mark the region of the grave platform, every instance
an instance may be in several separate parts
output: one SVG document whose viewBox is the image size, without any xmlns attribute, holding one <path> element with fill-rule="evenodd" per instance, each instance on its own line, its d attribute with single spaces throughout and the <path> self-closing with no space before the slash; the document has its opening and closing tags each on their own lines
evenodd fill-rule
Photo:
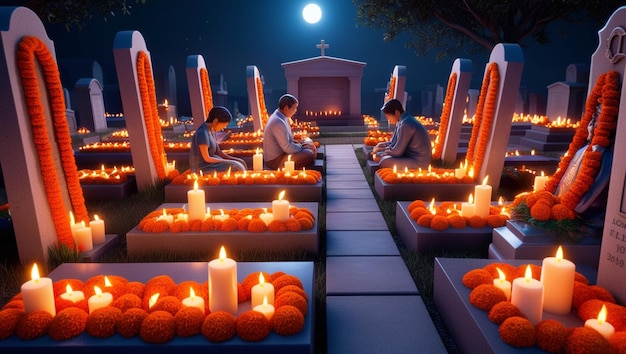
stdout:
<svg viewBox="0 0 626 354">
<path fill-rule="evenodd" d="M 160 233 L 151 233 L 143 232 L 137 225 L 126 234 L 128 256 L 157 252 L 169 252 L 179 254 L 200 254 L 217 252 L 222 245 L 232 254 L 237 254 L 241 252 L 278 251 L 288 251 L 301 250 L 314 257 L 318 253 L 319 239 L 318 233 L 319 223 L 317 202 L 295 202 L 296 207 L 309 209 L 315 217 L 315 222 L 312 229 L 298 232 L 269 232 L 255 233 L 244 231 L 223 232 L 219 231 L 202 232 Z M 209 203 L 205 205 L 213 210 L 225 209 L 262 208 L 271 208 L 271 201 L 269 202 L 243 203 Z M 155 210 L 160 210 L 164 208 L 179 208 L 184 205 L 180 203 L 164 203 Z"/>
<path fill-rule="evenodd" d="M 0 342 L 0 347 L 3 352 L 88 353 L 109 353 L 114 352 L 143 354 L 164 353 L 281 353 L 314 354 L 314 323 L 313 262 L 237 262 L 237 278 L 240 283 L 248 274 L 261 271 L 269 273 L 281 271 L 299 278 L 309 299 L 307 313 L 303 330 L 293 336 L 281 336 L 273 332 L 265 339 L 259 342 L 248 342 L 235 335 L 231 340 L 221 343 L 212 343 L 201 334 L 190 337 L 175 337 L 172 341 L 162 344 L 147 344 L 139 337 L 125 338 L 118 334 L 105 339 L 96 338 L 84 333 L 67 341 L 54 341 L 48 335 L 34 340 L 22 340 L 14 336 Z M 130 281 L 146 282 L 158 275 L 169 275 L 177 284 L 186 281 L 196 281 L 200 283 L 207 281 L 208 262 L 175 262 L 171 263 L 63 263 L 48 275 L 53 281 L 65 279 L 79 279 L 83 281 L 97 275 L 116 275 L 124 277 Z M 239 313 L 250 310 L 250 302 L 239 304 Z"/>
<path fill-rule="evenodd" d="M 384 182 L 377 173 L 374 177 L 374 185 L 376 193 L 381 199 L 388 200 L 414 200 L 418 199 L 427 200 L 434 198 L 438 200 L 454 200 L 465 199 L 470 194 L 474 192 L 475 184 L 451 184 L 415 183 L 407 183 L 393 184 Z"/>
<path fill-rule="evenodd" d="M 520 155 L 518 156 L 506 156 L 504 160 L 504 166 L 524 166 L 528 169 L 538 170 L 543 171 L 547 174 L 551 174 L 555 172 L 561 159 L 539 155 Z"/>
<path fill-rule="evenodd" d="M 125 182 L 116 184 L 81 184 L 83 195 L 86 200 L 112 200 L 125 198 L 137 192 L 137 186 L 135 176 L 130 176 Z"/>
<path fill-rule="evenodd" d="M 449 228 L 443 231 L 437 231 L 430 228 L 419 226 L 415 221 L 411 219 L 408 211 L 409 201 L 400 201 L 396 203 L 396 225 L 399 234 L 408 249 L 417 251 L 430 250 L 450 250 L 473 249 L 486 249 L 491 242 L 493 228 L 489 227 L 479 228 L 474 228 L 468 227 L 460 229 Z"/>
<path fill-rule="evenodd" d="M 553 128 L 537 125 L 533 125 L 531 129 L 526 132 L 525 136 L 521 138 L 519 143 L 524 146 L 530 148 L 545 152 L 566 151 L 575 133 L 575 129 L 571 128 Z"/>
<path fill-rule="evenodd" d="M 288 200 L 297 202 L 312 201 L 319 202 L 322 198 L 322 181 L 318 181 L 316 184 L 304 185 L 286 185 L 276 184 L 266 185 L 262 184 L 242 185 L 223 185 L 211 186 L 203 185 L 198 188 L 205 191 L 206 198 L 208 202 L 254 202 L 271 201 L 277 198 L 281 191 L 286 191 L 285 196 Z M 192 187 L 185 185 L 173 185 L 170 183 L 164 187 L 165 193 L 165 202 L 172 203 L 187 203 L 187 193 Z"/>
<path fill-rule="evenodd" d="M 96 262 L 108 251 L 117 245 L 118 241 L 118 234 L 106 234 L 105 237 L 105 242 L 101 244 L 94 245 L 92 250 L 87 252 L 83 252 L 82 257 L 82 261 L 87 262 Z"/>
<path fill-rule="evenodd" d="M 103 164 L 107 167 L 133 166 L 132 156 L 130 152 L 89 152 L 75 151 L 74 155 L 77 167 L 80 169 L 99 169 Z M 185 165 L 188 164 L 189 158 L 189 152 L 166 152 L 168 161 L 183 161 Z"/>
<path fill-rule="evenodd" d="M 495 260 L 459 258 L 436 258 L 434 268 L 434 288 L 433 298 L 439 311 L 458 347 L 468 352 L 477 351 L 481 353 L 546 353 L 537 347 L 527 348 L 517 348 L 510 346 L 501 340 L 498 331 L 498 325 L 490 321 L 486 312 L 475 307 L 469 303 L 469 295 L 471 290 L 462 284 L 462 278 L 464 274 L 471 270 L 484 267 Z M 545 312 L 543 314 L 543 319 L 552 319 L 560 321 L 567 327 L 580 327 L 585 322 L 578 318 L 577 313 L 573 311 L 567 315 L 555 315 Z M 596 271 L 587 267 L 576 265 L 576 271 L 582 273 L 592 284 L 596 283 Z M 541 265 L 541 261 L 535 260 L 506 260 L 502 261 L 515 266 L 531 263 Z"/>
<path fill-rule="evenodd" d="M 494 259 L 541 259 L 554 256 L 559 245 L 562 246 L 564 253 L 568 259 L 577 264 L 585 264 L 596 269 L 600 258 L 601 234 L 596 236 L 587 236 L 579 243 L 573 244 L 559 241 L 556 235 L 547 231 L 524 222 L 508 220 L 506 226 L 493 229 L 492 244 L 489 245 L 489 258 Z"/>
</svg>

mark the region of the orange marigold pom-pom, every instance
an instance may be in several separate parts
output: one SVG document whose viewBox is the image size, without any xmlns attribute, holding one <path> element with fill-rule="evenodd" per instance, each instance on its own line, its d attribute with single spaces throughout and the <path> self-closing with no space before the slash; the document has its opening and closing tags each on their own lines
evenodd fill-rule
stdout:
<svg viewBox="0 0 626 354">
<path fill-rule="evenodd" d="M 202 223 L 201 228 L 201 232 L 206 232 L 213 231 L 214 227 L 212 218 L 206 218 Z"/>
<path fill-rule="evenodd" d="M 7 309 L 16 309 L 24 311 L 25 310 L 23 302 L 20 298 L 19 300 L 12 300 L 10 301 L 2 307 L 2 310 Z M 58 300 L 60 300 L 67 301 L 60 298 L 56 298 L 55 301 L 55 308 L 58 304 Z"/>
<path fill-rule="evenodd" d="M 565 220 L 569 219 L 570 215 L 570 211 L 567 207 L 562 204 L 556 204 L 552 206 L 551 211 L 551 219 L 557 220 L 558 221 Z"/>
<path fill-rule="evenodd" d="M 86 332 L 93 337 L 102 338 L 107 338 L 113 336 L 116 332 L 116 326 L 122 316 L 122 312 L 119 308 L 108 306 L 96 310 L 89 314 L 86 323 Z"/>
<path fill-rule="evenodd" d="M 530 214 L 533 219 L 540 221 L 545 221 L 550 220 L 551 214 L 551 206 L 541 203 L 535 203 L 530 209 Z"/>
<path fill-rule="evenodd" d="M 173 317 L 182 307 L 182 303 L 177 297 L 173 296 L 166 296 L 164 297 L 159 297 L 158 301 L 149 309 L 150 313 L 157 311 L 164 311 L 169 312 Z"/>
<path fill-rule="evenodd" d="M 111 306 L 119 309 L 124 312 L 131 308 L 142 308 L 142 300 L 136 295 L 131 293 L 127 293 L 117 298 L 112 302 Z"/>
<path fill-rule="evenodd" d="M 504 215 L 496 214 L 498 215 L 489 215 L 485 218 L 486 224 L 490 227 L 494 228 L 501 227 L 506 225 L 506 221 L 509 218 Z"/>
<path fill-rule="evenodd" d="M 417 220 L 417 224 L 420 226 L 430 228 L 432 219 L 435 216 L 430 213 L 427 214 L 421 215 Z"/>
<path fill-rule="evenodd" d="M 578 327 L 573 330 L 568 339 L 564 350 L 568 353 L 575 353 L 596 354 L 609 353 L 610 349 L 609 342 L 598 332 L 590 328 L 582 327 Z"/>
<path fill-rule="evenodd" d="M 143 321 L 148 315 L 146 311 L 141 308 L 130 308 L 122 314 L 117 326 L 117 330 L 120 335 L 126 338 L 134 337 L 139 335 L 141 325 Z"/>
<path fill-rule="evenodd" d="M 446 216 L 438 215 L 434 215 L 430 223 L 430 226 L 433 230 L 440 231 L 446 230 L 449 226 L 448 219 Z"/>
<path fill-rule="evenodd" d="M 130 282 L 126 284 L 126 292 L 129 293 L 136 295 L 141 298 L 143 298 L 143 294 L 145 286 L 146 285 L 140 282 Z"/>
<path fill-rule="evenodd" d="M 410 218 L 415 221 L 419 220 L 419 218 L 423 215 L 431 214 L 431 213 L 427 208 L 423 207 L 416 207 L 418 208 L 414 208 L 410 213 Z"/>
<path fill-rule="evenodd" d="M 55 306 L 57 313 L 66 308 L 72 307 L 76 307 L 79 308 L 87 312 L 88 312 L 88 299 L 86 299 L 80 300 L 75 303 L 73 301 L 67 300 L 64 299 L 60 297 L 56 297 L 55 300 Z M 19 309 L 24 310 L 23 304 L 22 300 L 18 302 L 22 305 Z"/>
<path fill-rule="evenodd" d="M 257 217 L 251 220 L 248 224 L 248 231 L 251 232 L 255 233 L 259 233 L 267 231 L 267 226 L 264 221 Z"/>
<path fill-rule="evenodd" d="M 231 217 L 222 222 L 221 229 L 222 231 L 227 232 L 232 232 L 238 229 L 238 222 L 235 218 Z"/>
<path fill-rule="evenodd" d="M 178 311 L 174 317 L 176 324 L 176 334 L 181 337 L 189 337 L 201 333 L 202 325 L 205 319 L 204 311 L 199 309 L 195 307 L 184 307 L 179 311 Z"/>
<path fill-rule="evenodd" d="M 247 299 L 251 299 L 251 290 L 253 286 L 259 284 L 260 273 L 262 273 L 265 282 L 272 283 L 270 274 L 265 272 L 254 272 L 247 275 L 241 283 Z"/>
<path fill-rule="evenodd" d="M 501 301 L 494 305 L 489 312 L 488 317 L 492 323 L 500 324 L 510 317 L 525 317 L 519 309 L 509 301 Z"/>
<path fill-rule="evenodd" d="M 79 335 L 85 330 L 88 314 L 80 308 L 70 307 L 58 312 L 51 322 L 48 330 L 48 334 L 53 340 L 60 341 L 69 339 Z"/>
<path fill-rule="evenodd" d="M 577 281 L 582 283 L 586 285 L 590 285 L 590 283 L 586 276 L 581 273 L 577 272 L 575 272 L 575 281 Z"/>
<path fill-rule="evenodd" d="M 279 277 L 286 274 L 285 272 L 281 271 L 277 271 L 273 273 L 272 273 L 270 277 L 272 283 Z"/>
<path fill-rule="evenodd" d="M 581 307 L 581 305 L 587 301 L 595 298 L 595 294 L 593 290 L 590 286 L 576 281 L 574 281 L 574 285 L 572 301 L 572 306 L 577 309 Z"/>
<path fill-rule="evenodd" d="M 10 308 L 0 311 L 0 339 L 5 339 L 10 337 L 14 335 L 17 325 L 25 314 L 24 311 L 17 309 Z"/>
<path fill-rule="evenodd" d="M 249 310 L 239 315 L 236 320 L 236 331 L 239 337 L 246 341 L 255 342 L 261 341 L 267 337 L 271 330 L 270 324 L 265 315 L 257 311 Z"/>
<path fill-rule="evenodd" d="M 198 232 L 201 231 L 202 225 L 203 220 L 195 219 L 197 220 L 193 220 L 189 221 L 190 229 L 190 231 L 194 232 Z"/>
<path fill-rule="evenodd" d="M 248 231 L 248 229 L 249 223 L 251 219 L 244 217 L 243 217 L 239 219 L 237 225 L 237 229 L 240 231 Z"/>
<path fill-rule="evenodd" d="M 300 221 L 301 229 L 304 230 L 308 230 L 312 229 L 314 225 L 314 221 L 309 218 L 298 218 L 299 223 Z"/>
<path fill-rule="evenodd" d="M 462 281 L 463 284 L 470 289 L 473 289 L 480 285 L 485 284 L 493 284 L 493 280 L 494 278 L 491 273 L 484 269 L 473 269 L 464 274 Z"/>
<path fill-rule="evenodd" d="M 151 278 L 145 285 L 144 292 L 144 296 L 151 296 L 156 293 L 160 293 L 161 298 L 162 297 L 169 294 L 176 286 L 176 284 L 170 276 L 166 275 L 161 275 Z"/>
<path fill-rule="evenodd" d="M 465 218 L 457 214 L 453 214 L 448 216 L 448 220 L 449 226 L 455 229 L 458 229 L 465 228 L 467 225 Z"/>
<path fill-rule="evenodd" d="M 301 288 L 295 285 L 288 285 L 284 286 L 279 290 L 275 292 L 275 298 L 279 297 L 283 294 L 289 292 L 294 292 L 300 295 L 306 300 L 308 300 L 308 297 L 305 291 Z"/>
<path fill-rule="evenodd" d="M 599 300 L 612 303 L 616 303 L 616 300 L 612 294 L 606 289 L 600 286 L 596 285 L 591 285 L 590 287 L 594 294 L 594 297 Z"/>
<path fill-rule="evenodd" d="M 486 222 L 484 218 L 481 217 L 476 215 L 474 215 L 469 218 L 469 226 L 473 228 L 482 228 L 486 226 Z"/>
<path fill-rule="evenodd" d="M 276 292 L 280 290 L 283 286 L 292 285 L 299 286 L 297 287 L 303 288 L 302 281 L 301 283 L 300 279 L 295 276 L 287 274 L 285 274 L 275 278 L 272 282 L 272 283 Z"/>
<path fill-rule="evenodd" d="M 285 222 L 277 220 L 272 220 L 268 226 L 268 230 L 275 233 L 278 232 L 285 232 L 287 231 L 287 227 L 285 223 Z"/>
<path fill-rule="evenodd" d="M 139 333 L 142 340 L 146 342 L 155 344 L 160 343 L 165 343 L 173 339 L 176 334 L 176 323 L 172 314 L 166 311 L 154 311 L 147 316 L 141 324 Z"/>
<path fill-rule="evenodd" d="M 527 266 L 530 266 L 533 279 L 540 280 L 541 276 L 541 266 L 534 264 L 524 264 L 517 267 L 511 279 L 519 278 L 520 277 L 525 277 L 525 273 Z"/>
<path fill-rule="evenodd" d="M 271 321 L 272 327 L 275 332 L 280 335 L 287 336 L 299 333 L 304 327 L 304 315 L 296 307 L 289 305 L 284 305 L 277 309 L 274 314 Z"/>
<path fill-rule="evenodd" d="M 620 331 L 622 332 L 617 332 L 612 335 L 608 340 L 611 349 L 611 353 L 615 353 L 622 354 L 626 353 L 626 331 Z"/>
<path fill-rule="evenodd" d="M 504 342 L 512 346 L 522 348 L 535 346 L 535 327 L 528 319 L 520 317 L 510 317 L 503 322 L 499 327 L 499 332 L 500 336 Z"/>
<path fill-rule="evenodd" d="M 410 213 L 416 208 L 420 207 L 422 208 L 426 208 L 426 204 L 425 203 L 423 200 L 415 200 L 408 205 L 407 209 L 409 212 Z"/>
<path fill-rule="evenodd" d="M 274 305 L 276 309 L 286 305 L 290 305 L 295 307 L 300 310 L 303 315 L 307 315 L 307 300 L 300 295 L 294 292 L 287 292 L 276 298 L 274 302 Z"/>
<path fill-rule="evenodd" d="M 37 310 L 23 316 L 16 326 L 15 334 L 22 340 L 31 340 L 42 336 L 46 334 L 53 317 L 50 313 L 42 310 Z"/>
<path fill-rule="evenodd" d="M 563 353 L 569 333 L 565 326 L 557 320 L 543 320 L 535 326 L 536 343 L 539 348 L 550 353 Z"/>
<path fill-rule="evenodd" d="M 491 284 L 482 284 L 473 289 L 470 294 L 469 299 L 471 304 L 476 307 L 484 311 L 490 311 L 493 306 L 498 303 L 502 301 L 507 301 L 506 297 L 505 292 Z"/>
<path fill-rule="evenodd" d="M 212 342 L 222 342 L 230 340 L 236 334 L 236 317 L 229 313 L 224 311 L 218 311 L 209 314 L 203 322 L 201 331 L 206 339 Z"/>
<path fill-rule="evenodd" d="M 606 321 L 612 324 L 616 332 L 622 331 L 626 331 L 626 307 L 596 299 L 592 299 L 583 303 L 578 310 L 578 315 L 583 321 L 597 317 L 603 305 L 605 305 L 607 310 L 607 316 Z"/>
<path fill-rule="evenodd" d="M 289 218 L 285 223 L 286 226 L 288 231 L 293 232 L 300 232 L 302 229 L 301 223 L 296 219 L 293 218 Z"/>
<path fill-rule="evenodd" d="M 492 275 L 493 279 L 499 278 L 499 274 L 497 269 L 500 269 L 505 275 L 506 279 L 510 280 L 514 279 L 514 275 L 516 272 L 516 267 L 510 264 L 506 263 L 495 262 L 487 265 L 482 268 L 486 270 Z"/>
<path fill-rule="evenodd" d="M 180 219 L 175 221 L 170 224 L 170 232 L 173 233 L 186 232 L 190 231 L 190 226 L 188 222 Z"/>
<path fill-rule="evenodd" d="M 237 283 L 237 287 L 238 303 L 242 303 L 247 301 L 249 299 L 246 295 L 245 291 L 241 283 Z"/>
</svg>

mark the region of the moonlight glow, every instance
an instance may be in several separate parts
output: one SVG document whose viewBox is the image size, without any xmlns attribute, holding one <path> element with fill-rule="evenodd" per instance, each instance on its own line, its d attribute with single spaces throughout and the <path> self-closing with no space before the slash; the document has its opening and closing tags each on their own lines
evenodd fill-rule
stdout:
<svg viewBox="0 0 626 354">
<path fill-rule="evenodd" d="M 307 4 L 303 9 L 302 14 L 305 21 L 312 24 L 316 23 L 320 20 L 322 16 L 322 12 L 320 7 L 316 4 Z"/>
</svg>

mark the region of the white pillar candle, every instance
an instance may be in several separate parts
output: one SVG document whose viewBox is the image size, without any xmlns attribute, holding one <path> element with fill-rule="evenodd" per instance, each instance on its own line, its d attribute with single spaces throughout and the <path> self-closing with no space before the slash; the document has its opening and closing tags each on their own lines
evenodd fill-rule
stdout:
<svg viewBox="0 0 626 354">
<path fill-rule="evenodd" d="M 169 215 L 164 207 L 162 215 L 157 216 L 157 220 L 164 220 L 169 224 L 171 224 L 174 220 L 174 216 L 170 214 Z"/>
<path fill-rule="evenodd" d="M 502 290 L 505 293 L 507 301 L 510 300 L 511 294 L 511 285 L 510 281 L 506 280 L 505 274 L 498 268 L 496 267 L 497 270 L 499 274 L 499 278 L 494 279 L 493 281 L 493 285 L 498 288 Z"/>
<path fill-rule="evenodd" d="M 94 220 L 90 221 L 89 226 L 91 230 L 92 236 L 92 241 L 94 245 L 96 245 L 104 243 L 106 239 L 105 227 L 104 220 L 99 219 L 98 215 L 94 215 Z"/>
<path fill-rule="evenodd" d="M 200 296 L 196 296 L 194 291 L 192 287 L 190 287 L 190 296 L 184 299 L 183 298 L 182 304 L 187 307 L 195 307 L 199 309 L 204 313 L 205 311 L 205 306 L 204 299 Z"/>
<path fill-rule="evenodd" d="M 545 311 L 555 314 L 562 315 L 571 313 L 571 308 L 574 285 L 575 273 L 575 266 L 573 262 L 563 258 L 562 246 L 559 246 L 555 257 L 545 257 L 542 262 L 541 278 L 544 288 L 544 300 L 543 307 Z"/>
<path fill-rule="evenodd" d="M 597 319 L 589 319 L 585 321 L 584 327 L 594 329 L 607 339 L 613 335 L 615 331 L 614 327 L 610 323 L 606 322 L 606 317 L 607 313 L 606 306 L 603 304 L 602 308 L 598 315 Z"/>
<path fill-rule="evenodd" d="M 268 304 L 267 298 L 264 298 L 263 303 L 259 305 L 253 307 L 254 311 L 262 313 L 267 319 L 269 321 L 273 317 L 275 310 L 274 306 L 272 304 Z"/>
<path fill-rule="evenodd" d="M 461 215 L 464 217 L 471 217 L 475 215 L 475 206 L 473 203 L 473 197 L 471 193 L 468 199 L 468 202 L 463 202 L 461 205 Z"/>
<path fill-rule="evenodd" d="M 42 310 L 47 312 L 54 316 L 56 315 L 56 310 L 55 306 L 52 280 L 50 278 L 40 277 L 37 265 L 34 263 L 31 273 L 31 280 L 28 281 L 21 286 L 22 299 L 24 304 L 24 310 L 26 314 L 39 310 Z"/>
<path fill-rule="evenodd" d="M 267 213 L 267 209 L 265 207 L 264 209 L 264 213 L 260 213 L 259 218 L 267 225 L 269 225 L 273 220 L 273 214 L 271 213 Z"/>
<path fill-rule="evenodd" d="M 256 171 L 262 171 L 263 169 L 263 155 L 260 153 L 258 148 L 257 147 L 256 152 L 253 156 L 253 170 Z"/>
<path fill-rule="evenodd" d="M 205 194 L 204 190 L 199 190 L 197 179 L 194 183 L 194 189 L 187 191 L 188 203 L 188 210 L 189 220 L 203 220 L 205 215 Z"/>
<path fill-rule="evenodd" d="M 284 164 L 284 172 L 288 172 L 291 173 L 295 171 L 295 165 L 294 161 L 291 161 L 291 155 L 288 155 L 288 159 Z"/>
<path fill-rule="evenodd" d="M 221 246 L 219 258 L 209 262 L 208 267 L 209 307 L 209 312 L 225 311 L 235 315 L 238 309 L 237 280 L 237 265 L 235 261 L 226 257 L 225 248 Z"/>
<path fill-rule="evenodd" d="M 456 168 L 455 171 L 455 178 L 456 178 L 460 179 L 464 177 L 466 173 L 465 169 L 461 168 Z"/>
<path fill-rule="evenodd" d="M 83 292 L 81 291 L 76 291 L 71 288 L 70 284 L 67 284 L 66 288 L 66 292 L 60 295 L 62 299 L 75 303 L 79 301 L 84 300 L 85 297 Z"/>
<path fill-rule="evenodd" d="M 107 292 L 103 293 L 101 289 L 97 286 L 94 287 L 95 294 L 91 296 L 88 300 L 88 308 L 90 314 L 97 309 L 105 307 L 110 305 L 113 301 L 112 294 Z"/>
<path fill-rule="evenodd" d="M 482 185 L 476 185 L 474 190 L 475 206 L 475 214 L 485 219 L 489 214 L 490 207 L 491 203 L 492 187 L 489 185 L 487 185 L 488 176 L 486 176 L 483 181 Z"/>
<path fill-rule="evenodd" d="M 540 191 L 545 190 L 545 185 L 548 180 L 549 177 L 544 175 L 544 173 L 542 170 L 541 176 L 535 176 L 534 180 L 533 189 L 536 192 Z"/>
<path fill-rule="evenodd" d="M 91 229 L 92 228 L 85 226 L 84 220 L 80 222 L 81 227 L 75 229 L 75 241 L 79 250 L 82 252 L 87 252 L 93 250 L 93 245 Z"/>
<path fill-rule="evenodd" d="M 527 318 L 532 323 L 535 325 L 542 320 L 543 304 L 543 284 L 539 281 L 532 278 L 532 272 L 530 266 L 526 267 L 525 277 L 516 278 L 513 281 L 511 297 L 511 303 L 517 307 Z"/>
<path fill-rule="evenodd" d="M 285 191 L 281 191 L 277 200 L 272 200 L 272 212 L 274 220 L 285 221 L 289 220 L 289 208 L 290 208 L 288 200 L 283 199 Z"/>
<path fill-rule="evenodd" d="M 263 304 L 264 298 L 268 304 L 273 305 L 274 301 L 274 286 L 270 283 L 266 283 L 262 273 L 260 273 L 259 278 L 259 283 L 253 286 L 251 292 L 251 307 L 254 308 L 255 306 Z"/>
</svg>

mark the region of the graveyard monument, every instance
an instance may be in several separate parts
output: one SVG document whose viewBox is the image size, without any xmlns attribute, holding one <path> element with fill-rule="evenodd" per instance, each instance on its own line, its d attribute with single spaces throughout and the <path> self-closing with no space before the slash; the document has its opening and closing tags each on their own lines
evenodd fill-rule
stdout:
<svg viewBox="0 0 626 354">
<path fill-rule="evenodd" d="M 202 55 L 191 55 L 187 57 L 186 66 L 187 81 L 192 112 L 193 124 L 194 130 L 198 129 L 199 126 L 204 123 L 209 111 L 213 106 L 212 92 L 209 77 L 204 58 Z"/>
<path fill-rule="evenodd" d="M 249 98 L 250 112 L 253 118 L 253 123 L 254 131 L 262 131 L 269 117 L 265 103 L 265 99 L 263 89 L 263 81 L 257 66 L 251 65 L 246 67 L 246 77 L 248 97 Z"/>
</svg>

